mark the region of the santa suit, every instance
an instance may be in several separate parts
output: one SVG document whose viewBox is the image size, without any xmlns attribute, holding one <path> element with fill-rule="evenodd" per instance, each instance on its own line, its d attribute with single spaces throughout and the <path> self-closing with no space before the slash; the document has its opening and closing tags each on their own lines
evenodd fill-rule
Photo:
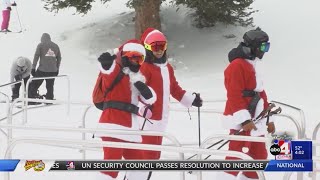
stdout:
<svg viewBox="0 0 320 180">
<path fill-rule="evenodd" d="M 235 58 L 224 71 L 225 80 L 224 82 L 227 92 L 227 100 L 224 112 L 222 119 L 223 123 L 226 128 L 230 129 L 230 134 L 234 134 L 241 129 L 241 124 L 245 121 L 253 118 L 247 109 L 252 97 L 243 97 L 242 92 L 244 90 L 253 90 L 256 92 L 258 92 L 261 98 L 258 103 L 253 117 L 257 117 L 260 113 L 264 109 L 268 107 L 268 103 L 266 94 L 263 87 L 263 83 L 261 78 L 256 71 L 255 64 L 257 60 L 248 60 L 240 58 Z M 265 143 L 259 142 L 231 141 L 230 140 L 229 146 L 229 150 L 243 152 L 249 151 L 246 153 L 254 159 L 267 159 L 267 152 L 265 147 Z M 250 132 L 243 132 L 239 135 L 256 136 L 263 136 L 266 132 L 266 119 L 264 118 L 255 124 L 258 130 L 253 130 Z M 243 172 L 242 177 L 254 179 L 258 178 L 256 172 Z M 235 176 L 239 173 L 237 172 L 227 172 Z M 234 157 L 226 157 L 226 159 L 239 159 Z"/>
<path fill-rule="evenodd" d="M 100 65 L 100 71 L 102 78 L 102 89 L 106 89 L 109 88 L 116 77 L 121 70 L 126 74 L 121 79 L 106 96 L 104 100 L 105 102 L 112 101 L 118 101 L 126 103 L 130 103 L 138 106 L 139 99 L 144 100 L 144 104 L 151 104 L 155 101 L 156 95 L 146 101 L 143 97 L 140 97 L 140 93 L 133 84 L 138 81 L 145 82 L 145 78 L 143 76 L 140 72 L 134 73 L 125 67 L 122 70 L 120 66 L 115 60 L 108 70 L 103 69 Z M 108 108 L 103 110 L 102 114 L 101 114 L 98 127 L 105 130 L 107 129 L 118 130 L 139 130 L 139 123 L 137 119 L 137 115 L 126 111 L 110 108 Z M 104 160 L 116 159 L 120 159 L 123 157 L 126 159 L 143 159 L 141 151 L 132 149 L 116 148 L 104 147 Z M 138 143 L 142 141 L 141 135 L 102 135 L 98 133 L 97 135 L 102 137 L 102 141 L 125 142 L 134 142 Z M 119 172 L 104 172 L 107 176 L 103 177 L 103 179 L 108 180 L 112 180 L 116 178 Z M 136 174 L 136 178 L 131 178 L 130 180 L 140 179 Z"/>
<path fill-rule="evenodd" d="M 140 70 L 146 79 L 146 84 L 152 88 L 155 92 L 157 96 L 157 100 L 152 106 L 152 116 L 149 120 L 153 123 L 146 121 L 143 130 L 160 131 L 162 132 L 165 131 L 168 123 L 169 115 L 169 105 L 170 101 L 169 99 L 171 95 L 183 105 L 188 108 L 191 107 L 193 101 L 195 98 L 195 96 L 191 94 L 193 93 L 187 92 L 180 87 L 175 77 L 173 67 L 167 62 L 161 64 L 145 62 L 141 67 Z M 142 139 L 143 139 L 142 144 L 151 144 L 162 145 L 162 137 L 156 136 L 143 136 Z M 160 159 L 160 151 L 144 151 L 144 157 L 147 159 Z"/>
</svg>

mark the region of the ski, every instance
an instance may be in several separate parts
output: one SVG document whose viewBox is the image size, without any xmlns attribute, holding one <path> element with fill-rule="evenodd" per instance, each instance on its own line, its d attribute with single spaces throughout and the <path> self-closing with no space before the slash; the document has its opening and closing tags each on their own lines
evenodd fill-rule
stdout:
<svg viewBox="0 0 320 180">
<path fill-rule="evenodd" d="M 36 108 L 41 107 L 54 105 L 56 104 L 52 104 L 40 103 L 41 104 L 32 105 L 28 105 L 28 109 Z M 15 106 L 15 107 L 19 109 L 23 109 L 24 105 L 19 105 Z"/>
<path fill-rule="evenodd" d="M 5 34 L 10 33 L 22 33 L 22 31 L 14 31 L 8 32 L 4 31 L 0 31 L 0 32 Z"/>
</svg>

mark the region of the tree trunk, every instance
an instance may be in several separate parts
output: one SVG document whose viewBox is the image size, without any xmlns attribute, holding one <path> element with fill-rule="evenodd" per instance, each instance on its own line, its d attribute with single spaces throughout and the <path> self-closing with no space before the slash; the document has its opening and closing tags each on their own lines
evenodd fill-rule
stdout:
<svg viewBox="0 0 320 180">
<path fill-rule="evenodd" d="M 155 28 L 159 30 L 161 30 L 160 11 L 160 7 L 162 0 L 140 0 L 141 4 L 138 5 L 134 7 L 135 9 L 136 14 L 135 17 L 135 35 L 137 39 L 140 39 L 141 34 L 149 27 Z"/>
</svg>

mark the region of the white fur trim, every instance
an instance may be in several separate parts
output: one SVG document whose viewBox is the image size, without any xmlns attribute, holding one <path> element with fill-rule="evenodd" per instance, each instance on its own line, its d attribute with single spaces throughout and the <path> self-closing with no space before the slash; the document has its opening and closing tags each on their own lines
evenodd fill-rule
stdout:
<svg viewBox="0 0 320 180">
<path fill-rule="evenodd" d="M 115 55 L 119 52 L 119 48 L 115 48 L 114 50 L 113 48 L 113 52 Z"/>
<path fill-rule="evenodd" d="M 193 102 L 196 97 L 196 95 L 191 93 L 192 92 L 185 92 L 185 93 L 180 101 L 181 104 L 188 108 L 191 107 Z"/>
<path fill-rule="evenodd" d="M 148 39 L 148 37 L 152 34 L 157 33 L 155 32 L 162 33 L 160 31 L 155 29 L 155 30 L 152 31 L 148 33 L 144 41 L 144 45 L 146 43 L 146 39 Z"/>
<path fill-rule="evenodd" d="M 147 180 L 148 178 L 149 172 L 147 171 L 127 171 L 126 174 L 126 179 L 124 180 Z"/>
<path fill-rule="evenodd" d="M 162 64 L 156 63 L 152 64 L 161 68 L 162 67 L 166 67 L 167 69 L 166 65 L 167 67 L 168 61 L 164 62 L 166 63 L 160 63 Z"/>
<path fill-rule="evenodd" d="M 114 71 L 116 64 L 115 60 L 114 60 L 111 66 L 108 70 L 105 70 L 99 62 L 99 68 L 101 73 L 104 74 L 110 74 Z"/>
<path fill-rule="evenodd" d="M 104 174 L 100 172 L 98 172 L 95 176 L 94 180 L 115 180 L 117 179 L 113 178 L 110 176 L 106 174 Z"/>
<path fill-rule="evenodd" d="M 246 61 L 252 65 L 255 71 L 256 81 L 256 88 L 253 90 L 257 92 L 262 92 L 264 90 L 263 79 L 261 73 L 258 72 L 256 66 L 256 64 L 259 59 L 256 58 L 255 60 L 250 60 L 246 59 Z"/>
<path fill-rule="evenodd" d="M 236 180 L 259 180 L 257 179 L 249 178 L 242 174 L 244 173 L 240 172 L 239 172 L 237 176 Z"/>
<path fill-rule="evenodd" d="M 261 136 L 267 134 L 266 120 L 268 119 L 264 118 L 255 123 L 255 125 L 257 129 L 258 130 L 251 130 L 250 135 L 253 136 L 257 136 L 255 137 Z"/>
<path fill-rule="evenodd" d="M 136 117 L 133 117 L 132 120 L 132 126 L 131 128 L 116 124 L 106 123 L 99 123 L 98 127 L 99 129 L 110 130 L 126 130 L 130 131 L 135 130 L 139 130 L 139 124 L 136 118 L 137 116 L 134 114 L 132 115 Z M 131 142 L 142 142 L 142 140 L 141 135 L 134 135 L 110 134 L 105 134 L 97 132 L 96 135 L 96 136 L 103 137 L 111 137 L 120 139 Z"/>
<path fill-rule="evenodd" d="M 217 172 L 216 175 L 217 176 L 213 179 L 222 180 L 236 180 L 236 176 L 233 175 L 228 173 L 222 172 Z"/>
<path fill-rule="evenodd" d="M 271 122 L 275 122 L 276 118 L 275 116 L 270 116 L 269 119 L 269 124 Z"/>
<path fill-rule="evenodd" d="M 130 83 L 133 84 L 138 81 L 140 81 L 144 83 L 145 83 L 145 77 L 142 75 L 140 71 L 139 71 L 136 73 L 131 71 L 128 67 L 124 67 L 123 70 L 124 74 L 125 74 L 129 75 L 130 79 Z"/>
<path fill-rule="evenodd" d="M 167 65 L 158 66 L 160 67 L 160 69 L 162 80 L 163 93 L 162 102 L 163 100 L 162 109 L 162 114 L 161 121 L 166 121 L 163 123 L 167 123 L 169 118 L 169 113 L 170 95 L 170 83 L 171 85 L 169 70 Z M 156 65 L 158 64 L 156 63 L 155 63 Z M 165 64 L 167 64 L 166 62 Z"/>
<path fill-rule="evenodd" d="M 128 43 L 123 46 L 123 51 L 135 51 L 140 53 L 145 56 L 146 56 L 146 52 L 144 46 L 140 44 L 136 43 Z"/>
<path fill-rule="evenodd" d="M 256 79 L 256 88 L 253 90 L 257 92 L 262 92 L 264 90 L 263 79 L 261 74 L 257 72 L 255 73 Z"/>
<path fill-rule="evenodd" d="M 143 128 L 144 131 L 150 131 L 165 132 L 168 124 L 168 119 L 155 120 L 149 119 L 149 122 L 148 120 L 144 123 L 145 119 L 146 118 L 138 117 L 139 122 L 140 126 L 140 129 L 142 129 L 143 123 L 144 125 L 145 124 Z"/>
<path fill-rule="evenodd" d="M 241 129 L 241 123 L 249 119 L 251 119 L 251 116 L 248 110 L 244 109 L 236 112 L 232 115 L 226 115 L 228 116 L 223 115 L 221 118 L 221 119 L 223 123 L 223 127 L 227 129 L 234 129 L 238 130 Z"/>
<path fill-rule="evenodd" d="M 258 102 L 256 106 L 254 117 L 255 119 L 264 109 L 264 100 L 261 98 Z"/>
<path fill-rule="evenodd" d="M 157 100 L 157 96 L 154 90 L 149 86 L 148 87 L 152 93 L 152 97 L 148 99 L 146 99 L 141 95 L 139 96 L 142 102 L 146 104 L 151 105 Z"/>
</svg>

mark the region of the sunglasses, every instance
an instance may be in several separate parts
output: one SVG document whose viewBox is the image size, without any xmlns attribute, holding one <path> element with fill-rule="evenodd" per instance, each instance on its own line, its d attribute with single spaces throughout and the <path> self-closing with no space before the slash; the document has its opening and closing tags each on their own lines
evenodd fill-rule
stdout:
<svg viewBox="0 0 320 180">
<path fill-rule="evenodd" d="M 130 61 L 137 64 L 142 65 L 142 64 L 144 61 L 144 55 L 141 54 L 141 53 L 134 51 L 126 51 L 128 52 L 123 52 L 123 56 L 127 57 L 129 60 Z"/>
<path fill-rule="evenodd" d="M 270 42 L 263 42 L 262 44 L 261 42 L 260 48 L 259 48 L 261 52 L 268 52 L 270 47 Z"/>
<path fill-rule="evenodd" d="M 167 42 L 163 41 L 158 41 L 154 42 L 149 45 L 150 44 L 145 44 L 145 48 L 148 50 L 155 52 L 157 52 L 161 50 L 164 51 L 167 49 Z"/>
</svg>

